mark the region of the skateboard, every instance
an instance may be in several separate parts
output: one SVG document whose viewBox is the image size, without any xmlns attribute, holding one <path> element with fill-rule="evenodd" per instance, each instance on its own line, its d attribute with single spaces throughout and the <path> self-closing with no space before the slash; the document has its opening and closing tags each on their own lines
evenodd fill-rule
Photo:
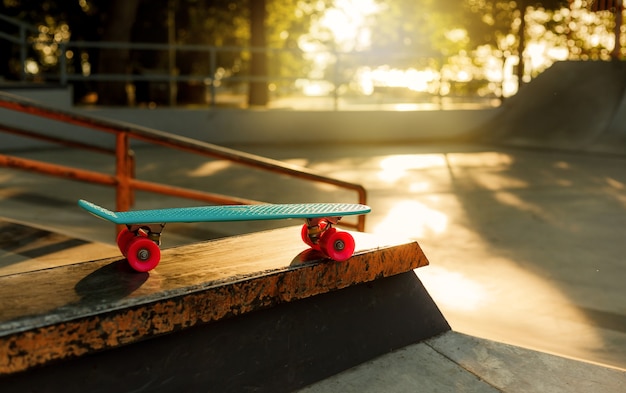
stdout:
<svg viewBox="0 0 626 393">
<path fill-rule="evenodd" d="M 344 216 L 368 214 L 371 210 L 369 206 L 358 204 L 327 203 L 283 204 L 238 205 L 205 206 L 116 212 L 84 200 L 78 200 L 79 206 L 98 217 L 126 227 L 118 233 L 116 241 L 121 252 L 127 259 L 130 266 L 138 272 L 146 272 L 155 268 L 160 261 L 160 240 L 162 231 L 167 223 L 216 222 L 291 219 L 300 218 L 306 220 L 301 230 L 301 239 L 310 247 L 321 252 L 329 258 L 340 262 L 349 259 L 353 254 L 355 247 L 355 241 L 350 233 L 336 230 L 333 226 Z"/>
</svg>

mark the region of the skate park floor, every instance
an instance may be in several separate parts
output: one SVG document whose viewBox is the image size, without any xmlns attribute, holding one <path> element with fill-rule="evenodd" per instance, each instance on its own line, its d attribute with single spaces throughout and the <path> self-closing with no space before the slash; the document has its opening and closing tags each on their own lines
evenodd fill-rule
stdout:
<svg viewBox="0 0 626 393">
<path fill-rule="evenodd" d="M 624 231 L 626 227 L 626 156 L 559 151 L 506 148 L 474 144 L 452 145 L 403 145 L 379 146 L 234 146 L 241 150 L 305 166 L 326 175 L 360 183 L 368 190 L 368 203 L 373 209 L 366 222 L 367 233 L 418 240 L 431 265 L 416 272 L 455 332 L 558 355 L 626 369 L 626 306 L 623 279 L 626 275 Z M 14 222 L 30 224 L 98 244 L 90 246 L 75 258 L 86 260 L 117 255 L 112 226 L 80 210 L 75 203 L 80 197 L 114 208 L 113 189 L 4 169 L 0 170 L 0 216 Z M 137 178 L 209 190 L 275 203 L 334 201 L 354 202 L 357 197 L 348 192 L 237 167 L 218 160 L 208 160 L 183 153 L 143 147 L 137 149 Z M 226 224 L 171 226 L 164 235 L 164 247 L 295 223 L 288 220 L 247 224 L 238 227 Z M 63 149 L 23 152 L 21 156 L 112 172 L 113 160 Z M 0 258 L 0 275 L 47 266 L 42 256 L 35 265 L 19 248 L 4 252 Z M 137 192 L 135 209 L 198 204 L 194 202 Z"/>
</svg>

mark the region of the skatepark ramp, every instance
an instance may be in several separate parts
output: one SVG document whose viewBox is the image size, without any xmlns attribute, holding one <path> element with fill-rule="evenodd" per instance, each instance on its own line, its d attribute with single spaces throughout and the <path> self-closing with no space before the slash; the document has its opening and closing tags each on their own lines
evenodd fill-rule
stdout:
<svg viewBox="0 0 626 393">
<path fill-rule="evenodd" d="M 626 154 L 626 61 L 565 61 L 558 62 L 520 90 L 518 94 L 506 100 L 492 119 L 478 129 L 474 135 L 480 140 L 504 145 L 540 148 L 561 149 L 575 151 Z"/>
<path fill-rule="evenodd" d="M 429 264 L 419 245 L 413 241 L 382 241 L 372 235 L 354 232 L 357 248 L 355 256 L 345 262 L 329 261 L 310 249 L 304 250 L 300 241 L 285 241 L 290 237 L 299 238 L 299 227 L 289 227 L 164 250 L 159 269 L 149 273 L 133 273 L 123 259 L 112 258 L 69 265 L 0 277 L 0 384 L 3 392 L 24 391 L 104 392 L 117 391 L 293 391 L 380 355 L 451 330 L 412 270 Z"/>
</svg>

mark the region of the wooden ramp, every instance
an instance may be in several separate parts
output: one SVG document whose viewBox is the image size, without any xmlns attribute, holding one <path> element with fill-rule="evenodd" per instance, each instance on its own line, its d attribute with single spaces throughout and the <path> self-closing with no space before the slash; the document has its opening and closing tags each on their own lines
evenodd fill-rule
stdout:
<svg viewBox="0 0 626 393">
<path fill-rule="evenodd" d="M 111 258 L 0 277 L 0 385 L 3 391 L 25 391 L 43 388 L 47 391 L 168 391 L 179 388 L 188 391 L 289 391 L 306 385 L 390 351 L 449 330 L 449 326 L 412 271 L 429 263 L 415 241 L 382 240 L 370 234 L 353 233 L 357 247 L 354 257 L 345 262 L 333 262 L 325 259 L 299 242 L 300 227 L 291 227 L 164 250 L 159 268 L 149 273 L 133 273 L 123 259 Z"/>
</svg>

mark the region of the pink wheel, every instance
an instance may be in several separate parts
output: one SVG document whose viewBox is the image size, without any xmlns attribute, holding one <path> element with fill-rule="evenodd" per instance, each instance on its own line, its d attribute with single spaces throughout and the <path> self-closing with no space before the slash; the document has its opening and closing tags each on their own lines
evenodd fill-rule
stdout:
<svg viewBox="0 0 626 393">
<path fill-rule="evenodd" d="M 135 234 L 131 232 L 128 228 L 125 228 L 117 234 L 116 242 L 120 251 L 121 251 L 122 255 L 126 256 L 127 254 L 127 249 L 130 242 L 135 236 Z"/>
<path fill-rule="evenodd" d="M 146 272 L 155 268 L 160 261 L 160 250 L 158 245 L 151 240 L 145 237 L 136 237 L 130 241 L 127 250 L 127 259 L 131 267 L 138 272 Z"/>
<path fill-rule="evenodd" d="M 320 249 L 320 242 L 314 243 L 310 237 L 309 234 L 309 230 L 307 224 L 304 224 L 301 231 L 301 237 L 304 243 L 306 244 L 312 248 L 319 251 Z M 320 232 L 322 233 L 322 237 L 324 232 L 329 225 L 328 221 L 322 220 L 318 223 L 318 224 Z"/>
<path fill-rule="evenodd" d="M 301 237 L 304 243 L 313 248 L 315 247 L 315 245 L 310 238 L 309 235 L 308 225 L 306 224 L 304 224 L 301 231 Z"/>
<path fill-rule="evenodd" d="M 353 238 L 349 233 L 337 231 L 335 228 L 329 228 L 322 236 L 320 240 L 320 248 L 329 258 L 340 262 L 345 261 L 353 255 L 355 247 L 355 242 Z"/>
</svg>

